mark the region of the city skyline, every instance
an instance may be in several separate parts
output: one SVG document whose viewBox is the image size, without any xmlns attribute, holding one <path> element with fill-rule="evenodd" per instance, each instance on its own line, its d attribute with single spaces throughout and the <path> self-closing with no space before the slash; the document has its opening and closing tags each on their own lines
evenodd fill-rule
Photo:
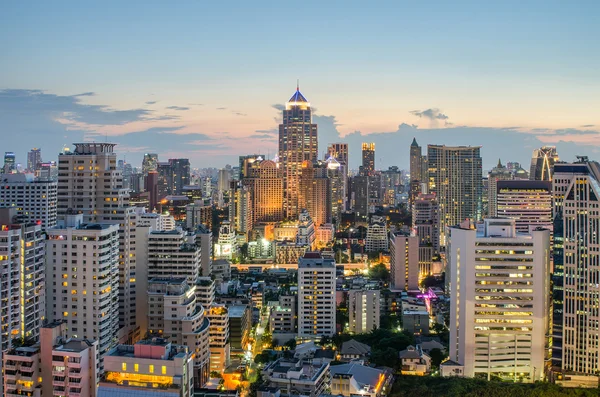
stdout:
<svg viewBox="0 0 600 397">
<path fill-rule="evenodd" d="M 277 150 L 276 129 L 281 120 L 281 109 L 297 79 L 314 106 L 313 120 L 319 127 L 320 158 L 328 144 L 342 140 L 350 144 L 351 169 L 357 168 L 362 141 L 377 143 L 377 169 L 395 165 L 408 169 L 408 156 L 398 156 L 397 147 L 407 147 L 415 136 L 420 144 L 481 145 L 485 170 L 493 167 L 498 157 L 527 164 L 532 150 L 545 144 L 556 145 L 562 160 L 573 161 L 577 153 L 593 157 L 600 140 L 597 91 L 600 86 L 595 70 L 599 57 L 593 38 L 599 29 L 589 17 L 599 5 L 587 1 L 574 6 L 536 2 L 480 6 L 438 3 L 434 8 L 411 4 L 381 3 L 388 13 L 365 12 L 351 4 L 342 8 L 308 3 L 301 11 L 283 3 L 278 7 L 240 4 L 235 12 L 216 4 L 207 5 L 183 4 L 178 8 L 130 4 L 105 8 L 75 3 L 48 6 L 39 2 L 34 12 L 28 4 L 7 7 L 0 32 L 13 39 L 5 45 L 6 64 L 0 77 L 0 131 L 6 139 L 6 150 L 16 151 L 20 163 L 26 163 L 25 152 L 37 145 L 53 160 L 64 144 L 86 140 L 117 142 L 119 155 L 134 164 L 140 163 L 144 152 L 158 152 L 162 158 L 190 158 L 193 167 L 233 165 L 237 156 L 256 151 L 273 157 Z M 302 60 L 291 64 L 278 57 L 283 43 L 305 53 Z M 280 35 L 286 31 L 304 31 L 306 35 Z M 334 27 L 322 22 L 336 16 Z"/>
</svg>

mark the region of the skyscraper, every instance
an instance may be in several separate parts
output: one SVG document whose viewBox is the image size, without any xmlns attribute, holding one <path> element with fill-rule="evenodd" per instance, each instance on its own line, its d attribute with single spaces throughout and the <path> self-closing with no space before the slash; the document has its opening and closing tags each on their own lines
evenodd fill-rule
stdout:
<svg viewBox="0 0 600 397">
<path fill-rule="evenodd" d="M 40 178 L 36 179 L 30 174 L 18 173 L 20 174 L 8 174 L 2 175 L 0 187 L 0 207 L 14 207 L 22 220 L 28 223 L 36 223 L 41 224 L 43 230 L 56 226 L 57 216 L 57 181 Z"/>
<path fill-rule="evenodd" d="M 467 377 L 485 376 L 488 380 L 497 376 L 505 380 L 531 382 L 543 380 L 545 376 L 549 343 L 550 322 L 548 306 L 550 295 L 549 275 L 550 269 L 550 234 L 548 230 L 535 230 L 526 235 L 516 233 L 515 221 L 511 219 L 489 218 L 477 230 L 457 227 L 449 227 L 447 258 L 450 292 L 450 359 L 464 366 L 463 374 Z"/>
<path fill-rule="evenodd" d="M 423 175 L 423 159 L 421 145 L 420 147 L 414 137 L 410 147 L 410 199 L 412 203 L 417 195 L 421 192 L 420 185 L 423 182 L 425 182 L 427 175 Z"/>
<path fill-rule="evenodd" d="M 369 176 L 373 174 L 375 170 L 375 143 L 362 143 L 362 164 L 360 168 L 360 174 Z"/>
<path fill-rule="evenodd" d="M 142 173 L 145 175 L 152 171 L 157 171 L 158 163 L 158 154 L 154 153 L 145 153 L 144 156 L 142 164 Z"/>
<path fill-rule="evenodd" d="M 119 256 L 118 260 L 119 280 L 119 338 L 124 341 L 130 338 L 136 338 L 136 313 L 135 309 L 136 291 L 135 267 L 136 269 L 135 248 L 131 243 L 135 230 L 136 217 L 134 207 L 130 207 L 128 190 L 123 187 L 122 175 L 117 169 L 117 155 L 114 151 L 115 143 L 75 143 L 75 151 L 65 151 L 59 155 L 59 167 L 57 216 L 59 221 L 65 219 L 69 213 L 82 213 L 84 224 L 105 223 L 119 225 Z"/>
<path fill-rule="evenodd" d="M 358 334 L 368 333 L 380 327 L 380 290 L 350 290 L 348 293 L 348 299 L 349 333 Z"/>
<path fill-rule="evenodd" d="M 467 219 L 480 220 L 482 215 L 481 201 L 482 197 L 482 160 L 480 154 L 480 147 L 457 146 L 453 147 L 442 145 L 428 145 L 429 185 L 429 192 L 437 195 L 440 211 L 440 244 L 445 246 L 445 227 L 457 225 Z"/>
<path fill-rule="evenodd" d="M 245 177 L 242 180 L 242 185 L 248 188 L 250 199 L 250 207 L 248 210 L 252 220 L 251 224 L 254 225 L 264 222 L 277 222 L 283 220 L 283 187 L 284 185 L 280 170 L 275 162 L 271 160 L 256 160 L 247 168 Z M 240 200 L 243 200 L 244 192 L 239 189 L 240 195 Z M 236 211 L 236 215 L 241 215 L 241 212 Z M 236 229 L 241 224 L 236 223 Z M 240 206 L 240 211 L 244 208 Z"/>
<path fill-rule="evenodd" d="M 439 245 L 440 241 L 439 234 L 439 205 L 435 194 L 419 194 L 414 201 L 412 208 L 412 225 L 415 232 L 419 239 L 419 274 L 421 278 L 432 274 L 432 266 L 434 257 L 439 254 Z"/>
<path fill-rule="evenodd" d="M 555 146 L 544 146 L 538 149 L 534 149 L 531 162 L 530 172 L 529 176 L 531 180 L 539 180 L 552 181 L 552 176 L 554 164 L 559 161 L 559 158 Z"/>
<path fill-rule="evenodd" d="M 390 249 L 390 270 L 391 288 L 397 290 L 417 291 L 419 286 L 419 262 L 418 258 L 419 246 L 419 236 L 412 236 L 407 233 L 399 232 L 395 232 L 390 235 L 389 247 Z"/>
<path fill-rule="evenodd" d="M 183 191 L 184 186 L 190 185 L 190 164 L 189 159 L 180 159 L 168 159 L 171 166 L 172 174 L 172 194 L 177 195 L 181 195 Z"/>
<path fill-rule="evenodd" d="M 27 170 L 31 172 L 34 172 L 38 170 L 42 161 L 41 153 L 41 149 L 35 148 L 32 149 L 32 150 L 28 152 L 27 157 Z"/>
<path fill-rule="evenodd" d="M 515 219 L 517 232 L 523 233 L 527 233 L 532 229 L 539 227 L 552 228 L 553 219 L 552 214 L 552 183 L 548 181 L 510 180 L 501 180 L 497 182 L 497 211 L 496 216 L 504 218 Z"/>
<path fill-rule="evenodd" d="M 328 176 L 327 164 L 317 162 L 314 164 L 308 161 L 303 162 L 299 186 L 299 208 L 307 210 L 314 222 L 317 228 L 326 223 L 331 223 L 332 218 L 331 211 L 331 203 L 332 199 L 331 192 L 331 182 Z"/>
<path fill-rule="evenodd" d="M 14 172 L 16 169 L 16 157 L 14 152 L 5 152 L 4 159 L 4 161 L 3 172 L 8 174 Z"/>
<path fill-rule="evenodd" d="M 283 197 L 284 215 L 288 218 L 297 218 L 300 211 L 299 202 L 299 187 L 303 161 L 315 162 L 318 158 L 317 125 L 312 123 L 311 105 L 297 87 L 296 91 L 287 103 L 283 112 L 283 123 L 279 125 L 279 146 L 278 157 L 284 185 L 284 193 Z"/>
<path fill-rule="evenodd" d="M 331 143 L 328 147 L 326 159 L 332 158 L 336 159 L 339 163 L 344 169 L 347 176 L 349 169 L 349 158 L 348 143 Z"/>
<path fill-rule="evenodd" d="M 487 191 L 488 195 L 487 200 L 487 217 L 493 217 L 497 216 L 497 187 L 498 181 L 505 180 L 510 180 L 514 179 L 513 174 L 503 165 L 499 158 L 497 166 L 490 171 L 488 175 L 488 185 Z"/>
</svg>

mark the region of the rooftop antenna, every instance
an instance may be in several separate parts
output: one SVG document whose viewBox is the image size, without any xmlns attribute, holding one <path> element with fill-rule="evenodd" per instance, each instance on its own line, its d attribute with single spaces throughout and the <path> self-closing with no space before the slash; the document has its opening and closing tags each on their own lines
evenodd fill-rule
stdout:
<svg viewBox="0 0 600 397">
<path fill-rule="evenodd" d="M 299 79 L 297 79 L 297 91 L 299 91 Z"/>
</svg>

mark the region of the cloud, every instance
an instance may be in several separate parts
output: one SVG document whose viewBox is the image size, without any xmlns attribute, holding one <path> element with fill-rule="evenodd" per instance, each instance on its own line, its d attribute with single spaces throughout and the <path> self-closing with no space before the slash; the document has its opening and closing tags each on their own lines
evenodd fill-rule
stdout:
<svg viewBox="0 0 600 397">
<path fill-rule="evenodd" d="M 156 101 L 148 101 L 146 102 L 145 103 L 145 104 L 150 105 L 156 104 L 158 102 Z"/>
<path fill-rule="evenodd" d="M 167 109 L 179 111 L 185 111 L 191 109 L 188 107 L 174 106 L 170 106 L 165 108 Z"/>
<path fill-rule="evenodd" d="M 565 136 L 588 135 L 599 135 L 600 131 L 588 130 L 581 130 L 573 128 L 565 128 L 567 129 L 546 130 L 549 132 L 543 135 L 558 136 Z"/>
<path fill-rule="evenodd" d="M 240 112 L 232 111 L 232 114 L 239 116 L 244 116 L 244 117 L 248 115 L 245 113 Z"/>
<path fill-rule="evenodd" d="M 267 140 L 274 140 L 275 138 L 273 135 L 269 134 L 252 134 L 254 135 L 250 135 L 248 138 L 254 139 Z"/>
<path fill-rule="evenodd" d="M 446 120 L 450 117 L 440 112 L 440 110 L 436 108 L 431 108 L 423 111 L 415 110 L 409 112 L 412 114 L 419 117 L 419 118 L 423 118 L 431 120 Z"/>
<path fill-rule="evenodd" d="M 216 110 L 225 110 L 228 108 L 224 107 L 220 107 L 216 108 Z"/>
<path fill-rule="evenodd" d="M 95 93 L 93 92 L 84 92 L 84 93 L 73 95 L 73 97 L 80 97 L 91 96 L 95 96 Z"/>
<path fill-rule="evenodd" d="M 281 111 L 285 110 L 285 105 L 281 104 L 275 104 L 271 105 L 271 107 L 277 110 Z M 314 109 L 313 110 L 314 112 Z"/>
<path fill-rule="evenodd" d="M 588 124 L 586 125 L 582 125 L 581 128 L 589 128 L 594 127 L 596 126 L 592 124 Z"/>
<path fill-rule="evenodd" d="M 279 130 L 275 128 L 274 129 L 262 130 L 255 130 L 256 133 L 262 134 L 266 134 L 277 135 L 279 132 Z"/>
</svg>

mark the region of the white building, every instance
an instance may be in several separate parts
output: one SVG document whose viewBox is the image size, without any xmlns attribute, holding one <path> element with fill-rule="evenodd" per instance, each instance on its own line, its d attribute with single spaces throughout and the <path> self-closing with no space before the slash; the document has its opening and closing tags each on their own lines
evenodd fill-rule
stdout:
<svg viewBox="0 0 600 397">
<path fill-rule="evenodd" d="M 174 397 L 192 397 L 194 388 L 193 353 L 189 352 L 187 346 L 174 345 L 162 339 L 140 341 L 134 345 L 120 345 L 111 350 L 105 359 L 105 373 L 99 385 L 98 392 L 98 397 L 141 396 Z"/>
<path fill-rule="evenodd" d="M 332 395 L 348 397 L 362 396 L 367 397 L 378 397 L 388 394 L 393 377 L 390 370 L 386 370 L 374 368 L 356 363 L 349 363 L 347 364 L 335 365 L 330 367 L 331 377 L 331 391 Z"/>
<path fill-rule="evenodd" d="M 336 268 L 334 259 L 323 258 L 320 253 L 308 252 L 299 260 L 298 271 L 298 334 L 300 338 L 319 338 L 323 336 L 330 336 L 336 333 L 336 305 L 335 292 Z"/>
<path fill-rule="evenodd" d="M 194 230 L 196 237 L 196 245 L 200 246 L 201 252 L 201 275 L 205 277 L 209 277 L 212 273 L 213 250 L 212 233 L 208 227 L 202 225 L 198 225 Z"/>
<path fill-rule="evenodd" d="M 548 181 L 520 180 L 502 180 L 497 182 L 497 213 L 499 217 L 515 219 L 516 223 L 517 232 L 528 233 L 530 229 L 540 227 L 549 228 L 551 231 L 553 227 L 552 204 L 552 182 Z"/>
<path fill-rule="evenodd" d="M 300 395 L 310 397 L 318 397 L 323 394 L 330 384 L 330 368 L 329 363 L 316 364 L 306 363 L 302 360 L 296 359 L 284 359 L 283 358 L 275 361 L 266 366 L 263 371 L 263 378 L 269 387 L 280 389 L 281 394 L 290 395 Z"/>
<path fill-rule="evenodd" d="M 214 251 L 215 258 L 222 259 L 232 259 L 237 253 L 237 242 L 235 230 L 232 226 L 229 221 L 223 221 L 220 227 L 219 232 L 218 241 L 215 245 L 215 253 Z"/>
<path fill-rule="evenodd" d="M 50 321 L 65 320 L 67 329 L 65 336 L 71 338 L 83 338 L 99 341 L 98 350 L 101 357 L 113 347 L 118 334 L 118 272 L 119 240 L 118 225 L 93 223 L 89 224 L 82 223 L 82 214 L 67 216 L 65 228 L 48 229 L 48 240 L 46 240 L 46 278 L 47 282 L 46 313 Z"/>
<path fill-rule="evenodd" d="M 0 347 L 4 350 L 11 346 L 11 339 L 20 337 L 38 341 L 39 331 L 45 316 L 44 236 L 40 225 L 34 224 L 15 223 L 18 219 L 16 208 L 0 208 L 0 269 L 2 273 L 2 281 L 0 285 L 0 319 L 2 326 L 0 330 Z"/>
<path fill-rule="evenodd" d="M 133 243 L 136 223 L 135 208 L 130 206 L 128 189 L 124 188 L 122 173 L 117 168 L 117 155 L 114 151 L 115 143 L 76 143 L 74 152 L 66 149 L 59 155 L 58 168 L 58 185 L 57 214 L 58 221 L 65 218 L 68 213 L 81 213 L 85 223 L 107 223 L 119 225 L 118 289 L 119 309 L 119 340 L 140 337 L 136 322 L 136 258 L 135 247 Z"/>
<path fill-rule="evenodd" d="M 514 219 L 489 218 L 477 230 L 455 227 L 449 228 L 448 264 L 450 283 L 450 360 L 464 365 L 464 375 L 471 378 L 479 374 L 490 378 L 495 375 L 508 380 L 530 382 L 544 379 L 546 361 L 549 350 L 550 315 L 549 308 L 550 235 L 548 230 L 535 230 L 530 234 L 517 234 Z"/>
<path fill-rule="evenodd" d="M 148 238 L 148 279 L 157 278 L 180 277 L 185 278 L 190 285 L 194 285 L 200 274 L 200 249 L 196 244 L 195 235 L 189 243 L 187 234 L 179 229 L 167 231 L 151 231 Z"/>
<path fill-rule="evenodd" d="M 316 241 L 315 226 L 313 221 L 307 210 L 302 210 L 299 215 L 296 241 L 296 245 L 307 246 L 311 249 L 314 249 Z"/>
<path fill-rule="evenodd" d="M 33 174 L 20 174 L 4 174 L 0 175 L 0 207 L 13 207 L 17 209 L 17 213 L 25 223 L 37 223 L 41 224 L 43 230 L 56 226 L 57 214 L 57 182 L 49 179 L 34 179 Z"/>
<path fill-rule="evenodd" d="M 419 287 L 419 237 L 400 232 L 395 232 L 390 237 L 390 268 L 391 288 L 395 290 L 401 290 L 416 291 Z"/>
<path fill-rule="evenodd" d="M 379 328 L 380 324 L 380 290 L 349 290 L 348 296 L 349 332 L 357 334 L 366 333 L 370 332 L 374 329 Z"/>
<path fill-rule="evenodd" d="M 369 225 L 367 229 L 365 248 L 366 252 L 388 251 L 388 231 L 386 223 L 385 218 L 377 216 L 373 216 Z"/>
<path fill-rule="evenodd" d="M 196 287 L 188 285 L 186 278 L 153 278 L 148 281 L 148 328 L 151 335 L 165 337 L 171 342 L 180 345 L 186 345 L 194 356 L 194 379 L 196 387 L 201 387 L 206 383 L 210 371 L 209 328 L 210 323 L 205 310 L 198 301 L 196 295 Z"/>
</svg>

